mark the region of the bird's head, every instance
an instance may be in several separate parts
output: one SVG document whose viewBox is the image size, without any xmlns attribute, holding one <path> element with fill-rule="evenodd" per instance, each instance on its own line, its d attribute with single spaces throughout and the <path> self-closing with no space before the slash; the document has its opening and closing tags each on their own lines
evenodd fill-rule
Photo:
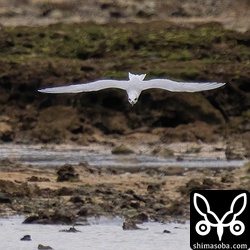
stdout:
<svg viewBox="0 0 250 250">
<path fill-rule="evenodd" d="M 129 92 L 128 93 L 128 100 L 129 102 L 132 106 L 137 103 L 140 93 L 139 93 L 136 91 L 131 91 Z"/>
</svg>

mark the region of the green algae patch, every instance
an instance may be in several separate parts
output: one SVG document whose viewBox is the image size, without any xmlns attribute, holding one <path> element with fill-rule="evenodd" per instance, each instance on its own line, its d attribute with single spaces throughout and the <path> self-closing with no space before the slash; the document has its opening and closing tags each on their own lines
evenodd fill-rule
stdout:
<svg viewBox="0 0 250 250">
<path fill-rule="evenodd" d="M 122 155 L 126 155 L 133 154 L 134 152 L 133 150 L 129 148 L 125 145 L 119 145 L 115 147 L 112 149 L 112 154 L 116 154 L 117 155 L 121 154 Z"/>
<path fill-rule="evenodd" d="M 119 25 L 115 24 L 99 25 L 93 23 L 73 24 L 58 24 L 40 28 L 24 27 L 12 28 L 6 27 L 2 28 L 0 40 L 1 52 L 2 55 L 24 55 L 36 57 L 42 56 L 75 58 L 85 60 L 89 58 L 108 58 L 114 55 L 123 58 L 125 54 L 128 59 L 130 56 L 137 57 L 145 56 L 143 57 L 154 56 L 163 59 L 175 60 L 210 59 L 217 60 L 226 59 L 228 55 L 232 55 L 231 50 L 238 55 L 242 56 L 241 61 L 249 60 L 249 51 L 246 46 L 248 37 L 233 31 L 224 30 L 221 26 L 217 24 L 201 25 L 195 28 L 191 29 L 176 26 L 172 26 L 168 23 L 160 22 L 162 23 L 132 24 L 123 24 Z M 226 49 L 228 53 L 224 53 Z M 212 53 L 216 50 L 216 54 Z"/>
</svg>

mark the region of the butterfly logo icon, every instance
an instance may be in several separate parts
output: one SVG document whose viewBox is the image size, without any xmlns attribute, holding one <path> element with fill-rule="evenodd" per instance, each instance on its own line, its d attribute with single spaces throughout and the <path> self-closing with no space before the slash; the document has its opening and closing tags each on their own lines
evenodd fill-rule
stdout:
<svg viewBox="0 0 250 250">
<path fill-rule="evenodd" d="M 198 234 L 202 236 L 207 235 L 210 231 L 212 226 L 213 227 L 217 228 L 217 234 L 220 242 L 221 242 L 225 227 L 229 227 L 230 231 L 233 235 L 238 236 L 242 234 L 245 230 L 245 226 L 242 221 L 236 219 L 243 212 L 246 207 L 247 203 L 247 194 L 243 193 L 236 196 L 231 203 L 230 210 L 225 213 L 220 220 L 214 212 L 210 210 L 210 206 L 206 198 L 202 195 L 198 193 L 194 193 L 193 199 L 193 203 L 196 210 L 204 219 L 196 223 L 195 229 Z M 240 203 L 241 198 L 243 200 L 243 204 L 241 208 L 238 208 Z M 198 201 L 203 202 L 203 206 L 198 207 Z M 231 218 L 230 222 L 225 223 L 226 219 L 227 221 Z M 205 211 L 204 211 L 204 203 L 205 205 Z"/>
</svg>

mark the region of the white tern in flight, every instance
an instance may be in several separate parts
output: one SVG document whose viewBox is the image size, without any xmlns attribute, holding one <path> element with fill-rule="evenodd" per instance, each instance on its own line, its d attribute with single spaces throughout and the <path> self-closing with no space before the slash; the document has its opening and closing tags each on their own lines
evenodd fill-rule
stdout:
<svg viewBox="0 0 250 250">
<path fill-rule="evenodd" d="M 112 88 L 116 88 L 121 89 L 126 91 L 128 95 L 128 99 L 129 103 L 133 106 L 137 102 L 140 95 L 143 90 L 155 88 L 166 90 L 174 92 L 195 92 L 214 89 L 225 85 L 225 83 L 209 82 L 180 82 L 174 81 L 167 79 L 158 79 L 144 80 L 146 74 L 136 75 L 128 72 L 129 80 L 113 80 L 109 79 L 99 80 L 93 82 L 87 83 L 83 83 L 66 86 L 56 87 L 51 87 L 43 89 L 38 90 L 39 92 L 50 93 L 78 93 L 83 92 L 98 91 L 103 89 Z"/>
</svg>

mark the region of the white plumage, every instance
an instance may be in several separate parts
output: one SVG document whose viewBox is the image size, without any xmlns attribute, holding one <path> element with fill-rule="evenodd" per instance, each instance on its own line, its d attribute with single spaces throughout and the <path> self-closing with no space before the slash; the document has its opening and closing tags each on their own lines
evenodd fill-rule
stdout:
<svg viewBox="0 0 250 250">
<path fill-rule="evenodd" d="M 38 90 L 39 92 L 50 93 L 78 93 L 83 92 L 98 91 L 103 89 L 112 88 L 116 88 L 121 89 L 126 91 L 128 95 L 128 100 L 131 105 L 133 105 L 137 102 L 141 92 L 144 90 L 155 88 L 166 90 L 174 92 L 195 92 L 214 89 L 225 85 L 225 83 L 209 82 L 199 83 L 201 82 L 180 82 L 174 81 L 167 79 L 158 79 L 144 80 L 146 74 L 138 75 L 133 74 L 129 72 L 129 80 L 109 80 L 111 79 L 94 81 L 95 82 L 76 84 L 67 86 L 46 88 Z"/>
</svg>

